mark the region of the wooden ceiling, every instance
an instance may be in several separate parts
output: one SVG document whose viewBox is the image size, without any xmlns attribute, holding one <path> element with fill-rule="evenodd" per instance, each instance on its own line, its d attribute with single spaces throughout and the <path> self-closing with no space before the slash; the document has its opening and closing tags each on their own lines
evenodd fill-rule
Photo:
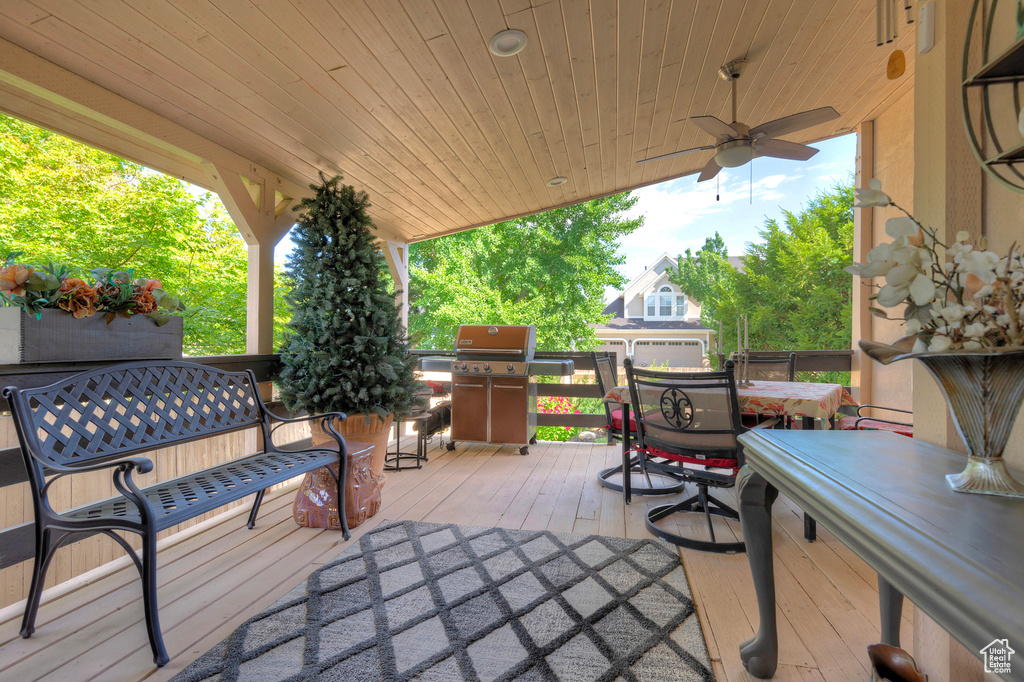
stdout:
<svg viewBox="0 0 1024 682">
<path fill-rule="evenodd" d="M 0 14 L 0 109 L 209 187 L 204 162 L 227 156 L 265 168 L 294 190 L 316 180 L 318 172 L 337 174 L 369 193 L 376 222 L 397 239 L 414 241 L 693 173 L 709 161 L 709 152 L 638 166 L 639 159 L 711 142 L 711 138 L 685 119 L 709 113 L 729 121 L 729 87 L 716 72 L 727 61 L 744 56 L 750 63 L 739 84 L 738 119 L 752 125 L 807 109 L 832 105 L 843 118 L 786 138 L 807 143 L 852 128 L 913 85 L 913 33 L 902 21 L 899 45 L 907 54 L 907 74 L 891 82 L 884 73 L 890 49 L 875 47 L 875 0 L 176 0 L 2 0 Z M 486 47 L 491 36 L 508 27 L 527 33 L 527 49 L 511 58 L 495 58 Z M 551 189 L 546 180 L 565 175 L 568 183 Z"/>
</svg>

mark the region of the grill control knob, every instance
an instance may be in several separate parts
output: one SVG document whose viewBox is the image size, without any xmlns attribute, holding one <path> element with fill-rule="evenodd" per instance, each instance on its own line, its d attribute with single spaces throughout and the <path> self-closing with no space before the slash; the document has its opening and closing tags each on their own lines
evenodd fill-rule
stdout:
<svg viewBox="0 0 1024 682">
<path fill-rule="evenodd" d="M 474 372 L 478 372 L 479 370 L 478 366 L 479 365 L 476 364 L 472 365 L 472 369 Z"/>
<path fill-rule="evenodd" d="M 458 370 L 458 363 L 457 362 L 452 364 L 452 370 Z"/>
<path fill-rule="evenodd" d="M 507 372 L 510 373 L 514 373 L 515 369 L 515 365 L 511 363 L 509 363 L 506 367 Z"/>
<path fill-rule="evenodd" d="M 484 373 L 485 372 L 490 372 L 491 370 L 490 364 L 486 363 L 483 366 Z"/>
<path fill-rule="evenodd" d="M 466 371 L 467 369 L 467 363 L 463 362 L 462 364 L 461 362 L 461 370 Z"/>
</svg>

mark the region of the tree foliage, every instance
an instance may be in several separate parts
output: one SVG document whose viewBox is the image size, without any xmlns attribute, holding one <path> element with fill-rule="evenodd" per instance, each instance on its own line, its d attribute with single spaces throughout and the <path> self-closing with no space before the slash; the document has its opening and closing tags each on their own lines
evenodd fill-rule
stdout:
<svg viewBox="0 0 1024 682">
<path fill-rule="evenodd" d="M 416 402 L 414 372 L 417 359 L 406 352 L 405 335 L 392 293 L 388 291 L 382 273 L 388 269 L 370 230 L 374 226 L 366 210 L 369 206 L 368 195 L 340 182 L 340 176 L 328 180 L 321 174 L 322 184 L 310 186 L 316 195 L 303 199 L 300 208 L 303 212 L 292 235 L 296 247 L 288 259 L 288 272 L 294 287 L 287 297 L 293 314 L 280 355 L 284 368 L 280 376 L 281 398 L 289 409 L 318 413 L 337 411 L 381 416 L 406 411 Z"/>
<path fill-rule="evenodd" d="M 67 265 L 80 276 L 94 268 L 133 269 L 135 276 L 160 279 L 168 292 L 182 299 L 187 306 L 184 316 L 185 352 L 193 355 L 245 353 L 247 248 L 219 200 L 213 195 L 194 196 L 183 182 L 46 130 L 0 115 L 0 258 L 11 252 L 23 252 L 20 261 L 45 265 L 51 261 Z M 285 319 L 278 319 L 276 324 L 278 335 Z"/>
<path fill-rule="evenodd" d="M 596 336 L 589 325 L 607 319 L 602 313 L 606 286 L 622 287 L 624 280 L 615 268 L 624 262 L 616 241 L 639 227 L 643 218 L 628 218 L 624 215 L 637 201 L 628 192 L 415 244 L 410 248 L 410 334 L 419 348 L 452 348 L 459 324 L 536 324 L 539 350 L 591 349 L 596 345 Z"/>
<path fill-rule="evenodd" d="M 784 211 L 783 223 L 770 219 L 759 232 L 760 242 L 748 243 L 741 272 L 726 260 L 724 243 L 716 232 L 696 254 L 688 250 L 679 259 L 679 267 L 669 279 L 702 302 L 702 323 L 717 330 L 721 320 L 724 333 L 723 347 L 727 353 L 740 347 L 736 335 L 736 319 L 743 314 L 749 315 L 750 345 L 753 350 L 843 349 L 849 347 L 851 336 L 852 278 L 842 269 L 852 263 L 853 229 L 853 185 L 846 183 L 819 194 L 799 213 Z"/>
</svg>

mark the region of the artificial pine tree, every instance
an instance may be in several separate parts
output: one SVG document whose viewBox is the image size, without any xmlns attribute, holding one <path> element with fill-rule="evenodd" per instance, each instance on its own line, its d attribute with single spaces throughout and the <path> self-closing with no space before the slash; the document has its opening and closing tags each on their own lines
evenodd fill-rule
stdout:
<svg viewBox="0 0 1024 682">
<path fill-rule="evenodd" d="M 316 196 L 303 199 L 297 210 L 303 212 L 291 234 L 296 248 L 287 261 L 287 271 L 295 286 L 288 298 L 293 313 L 281 357 L 284 368 L 280 375 L 281 397 L 288 410 L 315 413 L 338 411 L 351 415 L 377 415 L 384 419 L 390 414 L 407 412 L 416 402 L 415 359 L 407 353 L 405 335 L 393 295 L 387 291 L 380 275 L 387 266 L 370 230 L 375 227 L 367 212 L 369 203 L 367 194 L 341 182 L 341 176 L 328 179 L 321 173 L 321 185 L 310 185 Z"/>
</svg>

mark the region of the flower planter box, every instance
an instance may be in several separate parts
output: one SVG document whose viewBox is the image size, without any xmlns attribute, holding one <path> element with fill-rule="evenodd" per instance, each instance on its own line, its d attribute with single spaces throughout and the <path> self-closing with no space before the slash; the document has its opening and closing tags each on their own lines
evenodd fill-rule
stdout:
<svg viewBox="0 0 1024 682">
<path fill-rule="evenodd" d="M 135 315 L 129 318 L 117 317 L 108 325 L 103 315 L 77 319 L 63 310 L 43 309 L 41 320 L 25 314 L 20 308 L 0 308 L 0 364 L 17 364 L 74 362 L 182 359 L 182 318 L 175 316 L 164 326 L 157 326 L 154 320 L 143 315 Z"/>
</svg>

